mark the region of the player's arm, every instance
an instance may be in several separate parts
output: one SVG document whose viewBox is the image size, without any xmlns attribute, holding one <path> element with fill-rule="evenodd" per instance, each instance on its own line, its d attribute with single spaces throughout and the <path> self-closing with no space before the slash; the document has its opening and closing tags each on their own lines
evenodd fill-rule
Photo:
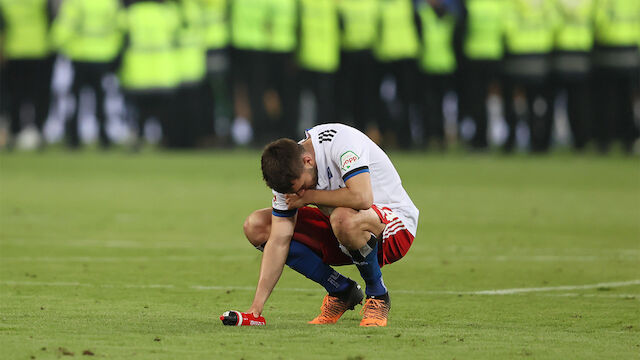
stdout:
<svg viewBox="0 0 640 360">
<path fill-rule="evenodd" d="M 299 194 L 287 194 L 289 208 L 297 208 L 309 204 L 313 204 L 332 207 L 345 207 L 357 210 L 362 210 L 369 209 L 373 203 L 373 192 L 368 169 L 348 178 L 345 182 L 346 187 L 334 190 L 306 190 Z"/>
<path fill-rule="evenodd" d="M 248 312 L 258 316 L 263 312 L 264 305 L 280 277 L 288 254 L 291 238 L 293 234 L 296 221 L 296 215 L 288 217 L 284 217 L 272 215 L 272 222 L 270 235 L 264 249 L 258 283 L 253 302 Z"/>
</svg>

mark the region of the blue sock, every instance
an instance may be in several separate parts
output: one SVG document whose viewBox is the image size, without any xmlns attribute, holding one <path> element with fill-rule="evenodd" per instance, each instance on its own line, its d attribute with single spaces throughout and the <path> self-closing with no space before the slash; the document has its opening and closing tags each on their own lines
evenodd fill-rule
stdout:
<svg viewBox="0 0 640 360">
<path fill-rule="evenodd" d="M 298 241 L 292 240 L 290 246 L 286 263 L 289 267 L 324 287 L 328 293 L 332 294 L 347 290 L 350 284 L 347 278 L 342 275 L 323 262 L 321 258 L 308 247 Z"/>
<path fill-rule="evenodd" d="M 366 289 L 365 291 L 367 296 L 377 296 L 384 295 L 388 291 L 382 279 L 382 275 L 377 256 L 378 242 L 376 241 L 375 245 L 370 252 L 364 259 L 364 261 L 355 264 L 366 284 Z"/>
</svg>

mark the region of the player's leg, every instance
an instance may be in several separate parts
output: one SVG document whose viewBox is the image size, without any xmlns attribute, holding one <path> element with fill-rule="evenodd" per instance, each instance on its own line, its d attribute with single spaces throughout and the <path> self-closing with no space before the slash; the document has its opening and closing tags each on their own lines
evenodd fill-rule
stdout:
<svg viewBox="0 0 640 360">
<path fill-rule="evenodd" d="M 79 148 L 81 144 L 79 132 L 79 120 L 81 91 L 86 82 L 87 78 L 86 63 L 74 61 L 73 64 L 73 77 L 71 87 L 71 93 L 74 99 L 74 106 L 69 118 L 66 119 L 65 126 L 66 143 L 69 148 L 74 149 Z"/>
<path fill-rule="evenodd" d="M 366 290 L 367 300 L 363 309 L 363 319 L 360 326 L 386 326 L 390 302 L 388 291 L 383 280 L 378 258 L 379 239 L 385 229 L 385 225 L 373 209 L 361 210 L 360 211 L 348 208 L 336 208 L 333 212 L 330 219 L 333 230 L 339 242 L 350 254 L 366 284 Z"/>
<path fill-rule="evenodd" d="M 378 239 L 385 226 L 380 220 L 374 210 L 370 209 L 360 211 L 349 208 L 336 208 L 331 215 L 330 219 L 332 228 L 340 244 L 346 248 L 360 272 L 366 283 L 366 292 L 368 296 L 377 296 L 384 295 L 387 291 L 382 280 L 382 276 L 377 257 Z"/>
<path fill-rule="evenodd" d="M 306 209 L 299 211 L 296 229 L 290 245 L 286 263 L 292 269 L 324 287 L 329 294 L 325 298 L 323 307 L 330 307 L 311 323 L 335 323 L 346 310 L 351 309 L 362 300 L 363 296 L 359 285 L 351 279 L 345 277 L 323 262 L 322 258 L 317 253 L 321 253 L 321 245 L 318 240 L 318 246 L 313 246 L 315 249 L 302 242 L 309 243 L 312 239 L 305 235 L 311 233 L 323 234 L 322 221 L 310 221 L 315 212 Z M 246 220 L 244 224 L 244 231 L 247 238 L 252 245 L 262 251 L 269 237 L 271 226 L 271 208 L 265 208 L 253 212 Z M 296 240 L 298 234 L 302 241 Z M 310 229 L 315 226 L 319 228 Z"/>
<path fill-rule="evenodd" d="M 271 225 L 271 208 L 264 208 L 252 212 L 246 219 L 243 225 L 243 229 L 248 241 L 261 252 L 263 250 L 263 246 L 267 241 L 270 233 Z"/>
</svg>

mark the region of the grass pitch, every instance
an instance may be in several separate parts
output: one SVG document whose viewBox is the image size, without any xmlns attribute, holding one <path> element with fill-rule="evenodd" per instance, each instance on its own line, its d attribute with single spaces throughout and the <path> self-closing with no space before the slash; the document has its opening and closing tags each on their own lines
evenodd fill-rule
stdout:
<svg viewBox="0 0 640 360">
<path fill-rule="evenodd" d="M 324 295 L 321 288 L 287 268 L 265 309 L 268 326 L 243 328 L 223 327 L 217 317 L 227 309 L 246 310 L 251 303 L 261 256 L 242 236 L 242 221 L 251 210 L 270 206 L 270 192 L 261 181 L 258 152 L 171 153 L 149 152 L 131 156 L 115 151 L 70 153 L 54 149 L 42 154 L 0 153 L 0 357 L 8 359 L 36 359 L 81 357 L 143 359 L 449 359 L 542 358 L 563 359 L 640 359 L 640 163 L 637 158 L 582 156 L 555 153 L 551 157 L 391 154 L 405 186 L 421 213 L 418 235 L 406 258 L 382 269 L 393 301 L 388 328 L 360 329 L 358 311 L 348 312 L 335 326 L 312 326 L 305 323 L 316 315 Z M 362 282 L 354 267 L 339 267 L 343 273 Z"/>
</svg>

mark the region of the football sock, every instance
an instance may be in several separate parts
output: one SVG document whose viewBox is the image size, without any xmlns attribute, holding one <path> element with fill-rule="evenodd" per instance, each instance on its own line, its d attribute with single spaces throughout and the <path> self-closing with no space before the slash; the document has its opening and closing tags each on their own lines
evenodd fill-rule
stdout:
<svg viewBox="0 0 640 360">
<path fill-rule="evenodd" d="M 372 235 L 370 241 L 360 249 L 352 251 L 350 253 L 360 273 L 366 284 L 366 288 L 365 292 L 367 296 L 378 296 L 386 294 L 388 291 L 383 281 L 382 275 L 377 256 L 378 250 L 378 242 L 375 236 Z"/>
<path fill-rule="evenodd" d="M 289 251 L 286 263 L 289 267 L 324 287 L 328 293 L 332 294 L 342 292 L 348 289 L 351 283 L 348 279 L 323 262 L 321 258 L 308 247 L 298 241 L 292 240 L 290 244 Z"/>
</svg>

